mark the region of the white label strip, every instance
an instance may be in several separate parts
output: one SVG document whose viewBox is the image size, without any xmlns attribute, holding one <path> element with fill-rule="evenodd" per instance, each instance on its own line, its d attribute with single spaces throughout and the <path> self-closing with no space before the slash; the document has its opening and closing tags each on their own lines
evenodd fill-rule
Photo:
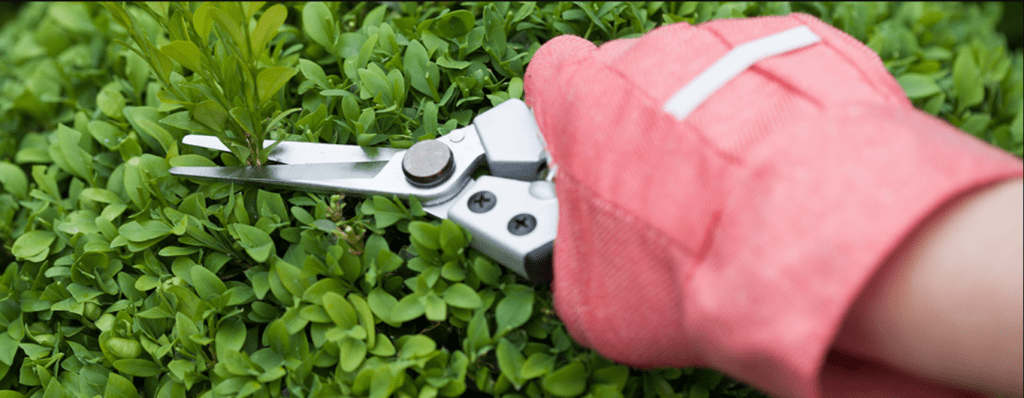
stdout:
<svg viewBox="0 0 1024 398">
<path fill-rule="evenodd" d="M 758 61 L 811 45 L 821 40 L 806 25 L 790 29 L 745 43 L 734 48 L 702 72 L 684 87 L 673 95 L 663 106 L 663 110 L 671 114 L 679 120 L 683 120 L 708 98 L 727 83 Z"/>
</svg>

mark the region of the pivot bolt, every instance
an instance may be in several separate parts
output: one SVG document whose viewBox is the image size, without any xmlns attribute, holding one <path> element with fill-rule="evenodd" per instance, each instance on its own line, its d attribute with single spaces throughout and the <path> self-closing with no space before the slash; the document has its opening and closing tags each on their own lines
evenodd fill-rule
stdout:
<svg viewBox="0 0 1024 398">
<path fill-rule="evenodd" d="M 537 221 L 534 216 L 526 213 L 522 213 L 513 217 L 509 222 L 507 227 L 509 232 L 517 236 L 522 236 L 531 232 L 535 229 Z"/>
<path fill-rule="evenodd" d="M 467 205 L 470 210 L 475 213 L 484 213 L 493 209 L 496 204 L 497 199 L 495 195 L 488 191 L 479 191 L 470 196 Z"/>
<path fill-rule="evenodd" d="M 416 187 L 427 188 L 436 186 L 448 180 L 454 172 L 454 160 L 451 150 L 444 143 L 434 140 L 425 140 L 412 145 L 405 153 L 402 163 L 402 168 L 408 182 Z"/>
</svg>

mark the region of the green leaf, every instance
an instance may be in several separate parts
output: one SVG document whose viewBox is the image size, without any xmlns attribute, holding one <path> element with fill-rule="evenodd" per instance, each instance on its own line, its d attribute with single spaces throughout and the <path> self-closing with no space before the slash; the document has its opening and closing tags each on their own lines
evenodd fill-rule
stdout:
<svg viewBox="0 0 1024 398">
<path fill-rule="evenodd" d="M 432 294 L 426 297 L 426 302 L 424 306 L 425 315 L 428 320 L 437 322 L 446 320 L 447 314 L 447 305 L 441 298 Z"/>
<path fill-rule="evenodd" d="M 496 355 L 499 367 L 503 375 L 519 389 L 525 380 L 519 375 L 522 368 L 525 360 L 521 352 L 517 349 L 505 338 L 501 338 L 496 349 Z"/>
<path fill-rule="evenodd" d="M 270 44 L 271 39 L 275 36 L 287 17 L 287 8 L 281 4 L 277 4 L 264 11 L 250 36 L 253 54 L 260 54 L 266 46 Z"/>
<path fill-rule="evenodd" d="M 56 3 L 48 9 L 49 13 L 53 20 L 63 28 L 75 33 L 82 34 L 87 34 L 95 32 L 96 28 L 89 16 L 90 14 L 84 4 L 78 3 Z"/>
<path fill-rule="evenodd" d="M 527 322 L 532 314 L 534 298 L 534 294 L 532 290 L 525 289 L 523 290 L 515 290 L 498 302 L 495 311 L 495 316 L 497 323 L 497 335 L 503 335 L 513 329 L 521 326 Z"/>
<path fill-rule="evenodd" d="M 367 347 L 365 341 L 352 338 L 344 338 L 339 347 L 341 354 L 340 362 L 342 370 L 346 372 L 351 372 L 357 369 L 366 357 L 367 351 Z"/>
<path fill-rule="evenodd" d="M 201 299 L 209 301 L 214 299 L 220 296 L 228 290 L 223 281 L 207 268 L 199 265 L 196 265 L 191 268 L 192 283 L 195 288 L 197 293 Z"/>
<path fill-rule="evenodd" d="M 284 66 L 276 66 L 261 70 L 258 75 L 256 80 L 258 97 L 260 102 L 266 102 L 269 98 L 275 94 L 294 76 L 297 71 L 292 68 Z"/>
<path fill-rule="evenodd" d="M 416 334 L 418 335 L 410 335 L 405 338 L 404 341 L 400 341 L 398 354 L 399 358 L 406 359 L 424 357 L 434 352 L 437 348 L 436 342 L 428 336 Z"/>
<path fill-rule="evenodd" d="M 114 87 L 108 85 L 98 93 L 96 98 L 97 106 L 101 111 L 105 115 L 112 118 L 118 118 L 126 104 L 126 100 L 120 90 Z"/>
<path fill-rule="evenodd" d="M 449 253 L 457 253 L 467 246 L 468 242 L 460 227 L 449 219 L 443 220 L 440 228 L 439 237 L 440 245 L 444 252 Z"/>
<path fill-rule="evenodd" d="M 120 375 L 115 373 L 110 373 L 104 390 L 104 398 L 141 398 L 136 388 L 132 382 Z"/>
<path fill-rule="evenodd" d="M 323 90 L 327 90 L 333 87 L 330 83 L 324 71 L 317 63 L 304 59 L 299 59 L 299 69 L 303 74 L 304 77 L 312 81 Z"/>
<path fill-rule="evenodd" d="M 409 229 L 412 240 L 416 243 L 428 248 L 437 250 L 441 247 L 439 242 L 440 228 L 437 226 L 430 223 L 419 221 L 414 221 L 409 223 Z"/>
<path fill-rule="evenodd" d="M 477 293 L 472 288 L 465 284 L 461 283 L 457 283 L 448 287 L 443 294 L 444 301 L 454 307 L 472 309 L 478 308 L 482 305 L 482 301 Z"/>
<path fill-rule="evenodd" d="M 177 62 L 184 67 L 199 72 L 202 65 L 202 54 L 197 46 L 191 42 L 182 40 L 176 40 L 160 47 L 160 51 L 169 58 Z"/>
<path fill-rule="evenodd" d="M 216 165 L 214 162 L 207 158 L 199 155 L 189 154 L 178 156 L 171 158 L 168 162 L 171 167 L 215 167 Z"/>
<path fill-rule="evenodd" d="M 430 62 L 425 48 L 417 40 L 412 40 L 406 48 L 405 55 L 403 59 L 403 66 L 405 70 L 405 75 L 409 77 L 411 86 L 424 94 L 432 96 L 435 101 L 439 100 L 438 89 L 441 77 L 438 66 Z"/>
<path fill-rule="evenodd" d="M 28 191 L 28 181 L 27 176 L 21 168 L 11 163 L 0 161 L 0 185 L 6 191 L 14 195 L 20 199 L 25 199 Z"/>
<path fill-rule="evenodd" d="M 139 359 L 121 359 L 113 362 L 113 364 L 116 369 L 128 375 L 143 377 L 151 377 L 163 374 L 164 370 L 161 366 L 149 360 Z"/>
<path fill-rule="evenodd" d="M 407 218 L 408 214 L 397 206 L 394 202 L 384 197 L 378 196 L 373 196 L 374 214 L 377 228 L 384 228 L 392 225 L 403 219 Z"/>
<path fill-rule="evenodd" d="M 18 237 L 12 246 L 11 251 L 17 258 L 24 260 L 36 262 L 42 261 L 49 254 L 50 246 L 56 238 L 55 233 L 48 231 L 37 231 L 28 232 Z"/>
<path fill-rule="evenodd" d="M 466 34 L 474 27 L 475 21 L 475 17 L 470 11 L 464 10 L 459 10 L 444 15 L 436 20 L 431 25 L 431 30 L 439 36 L 447 38 L 453 39 Z"/>
<path fill-rule="evenodd" d="M 268 234 L 259 228 L 243 224 L 237 223 L 230 226 L 234 231 L 238 239 L 240 244 L 251 257 L 256 261 L 261 263 L 266 261 L 274 249 L 274 243 Z"/>
<path fill-rule="evenodd" d="M 335 324 L 344 329 L 348 329 L 358 325 L 356 312 L 352 305 L 340 295 L 334 292 L 327 292 L 322 297 L 324 309 Z"/>
<path fill-rule="evenodd" d="M 585 368 L 581 362 L 574 361 L 550 373 L 543 378 L 541 383 L 544 390 L 553 395 L 561 397 L 570 397 L 580 395 L 585 391 L 587 374 Z"/>
<path fill-rule="evenodd" d="M 214 4 L 213 2 L 204 2 L 194 11 L 192 20 L 194 28 L 204 42 L 208 39 L 209 35 L 214 23 L 210 13 L 210 11 Z"/>
<path fill-rule="evenodd" d="M 303 30 L 306 35 L 318 44 L 328 49 L 333 49 L 335 40 L 336 24 L 334 20 L 333 13 L 323 2 L 310 2 L 303 5 L 302 10 L 302 16 Z"/>
<path fill-rule="evenodd" d="M 170 234 L 170 227 L 162 221 L 152 220 L 148 220 L 142 222 L 132 221 L 122 225 L 119 229 L 119 234 L 131 242 L 145 242 L 160 239 Z"/>
<path fill-rule="evenodd" d="M 520 376 L 525 380 L 542 376 L 550 372 L 554 369 L 556 357 L 547 354 L 542 352 L 537 352 L 530 355 L 522 366 L 521 369 Z"/>
<path fill-rule="evenodd" d="M 395 304 L 390 313 L 390 318 L 395 322 L 402 323 L 413 319 L 423 315 L 425 310 L 424 304 L 419 301 L 419 296 L 413 295 L 409 295 L 404 297 Z"/>
<path fill-rule="evenodd" d="M 395 307 L 398 301 L 394 297 L 378 287 L 370 291 L 367 297 L 367 301 L 374 315 L 388 323 L 394 323 L 391 316 L 392 309 Z"/>
<path fill-rule="evenodd" d="M 927 76 L 913 73 L 908 73 L 899 77 L 897 80 L 904 90 L 909 99 L 917 99 L 927 97 L 940 92 L 940 88 L 933 79 Z"/>
<path fill-rule="evenodd" d="M 972 52 L 968 46 L 964 46 L 959 52 L 953 65 L 953 88 L 954 94 L 957 99 L 957 109 L 960 111 L 978 104 L 982 102 L 984 98 L 984 86 L 981 81 L 981 72 L 975 60 Z"/>
<path fill-rule="evenodd" d="M 247 336 L 247 332 L 244 323 L 236 317 L 223 320 L 218 328 L 215 339 L 216 348 L 219 355 L 223 357 L 223 352 L 232 351 L 237 352 L 242 350 Z"/>
</svg>

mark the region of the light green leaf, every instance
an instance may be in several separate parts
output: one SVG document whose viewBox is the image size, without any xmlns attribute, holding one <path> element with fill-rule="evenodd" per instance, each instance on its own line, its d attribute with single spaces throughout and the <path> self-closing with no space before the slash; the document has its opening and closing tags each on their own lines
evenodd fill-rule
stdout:
<svg viewBox="0 0 1024 398">
<path fill-rule="evenodd" d="M 124 377 L 116 373 L 109 373 L 107 382 L 105 387 L 104 398 L 141 398 L 136 388 L 133 383 Z"/>
<path fill-rule="evenodd" d="M 168 162 L 171 167 L 215 167 L 216 165 L 214 162 L 207 158 L 199 155 L 191 154 L 184 155 L 178 156 L 171 158 Z"/>
<path fill-rule="evenodd" d="M 108 85 L 101 90 L 97 95 L 96 100 L 97 106 L 101 111 L 105 115 L 112 118 L 118 118 L 126 104 L 126 100 L 120 90 Z"/>
<path fill-rule="evenodd" d="M 419 334 L 406 336 L 403 341 L 400 342 L 399 353 L 398 352 L 399 358 L 407 359 L 427 356 L 436 350 L 437 348 L 436 342 L 429 337 Z"/>
<path fill-rule="evenodd" d="M 426 50 L 417 40 L 412 40 L 406 48 L 403 64 L 406 74 L 409 77 L 411 86 L 424 94 L 429 95 L 436 101 L 440 99 L 437 91 L 440 84 L 440 74 L 438 66 L 430 61 Z"/>
<path fill-rule="evenodd" d="M 277 33 L 279 29 L 287 17 L 287 8 L 281 4 L 277 4 L 264 11 L 250 36 L 253 54 L 260 54 Z"/>
<path fill-rule="evenodd" d="M 297 71 L 292 68 L 284 66 L 276 66 L 261 70 L 257 77 L 257 90 L 259 101 L 264 102 L 279 91 L 291 78 Z"/>
<path fill-rule="evenodd" d="M 542 376 L 550 372 L 554 367 L 556 358 L 548 354 L 541 352 L 536 352 L 529 356 L 521 368 L 521 377 L 526 380 Z"/>
<path fill-rule="evenodd" d="M 197 46 L 191 42 L 182 40 L 175 40 L 161 47 L 160 51 L 169 58 L 179 63 L 184 67 L 194 71 L 199 71 L 202 64 L 202 54 Z"/>
<path fill-rule="evenodd" d="M 142 222 L 132 221 L 122 225 L 119 229 L 119 234 L 131 242 L 146 242 L 151 240 L 160 239 L 170 234 L 170 227 L 164 222 L 156 220 L 147 220 Z"/>
<path fill-rule="evenodd" d="M 385 322 L 390 323 L 394 323 L 391 317 L 392 310 L 396 305 L 398 301 L 391 295 L 379 287 L 370 291 L 367 297 L 367 301 L 373 314 Z"/>
<path fill-rule="evenodd" d="M 30 261 L 41 261 L 49 252 L 50 246 L 57 237 L 53 232 L 36 230 L 28 232 L 18 237 L 12 246 L 11 251 L 17 258 Z"/>
<path fill-rule="evenodd" d="M 367 351 L 367 347 L 365 341 L 352 338 L 344 338 L 339 346 L 339 350 L 341 354 L 340 362 L 342 370 L 346 372 L 351 372 L 357 369 L 366 357 Z"/>
<path fill-rule="evenodd" d="M 414 221 L 409 224 L 409 229 L 412 240 L 416 243 L 428 248 L 436 250 L 440 248 L 439 240 L 440 228 L 437 226 L 426 222 L 418 221 Z"/>
<path fill-rule="evenodd" d="M 21 168 L 11 163 L 0 161 L 0 185 L 5 191 L 9 192 L 20 199 L 26 198 L 28 190 L 28 181 L 27 176 Z"/>
<path fill-rule="evenodd" d="M 113 364 L 116 369 L 121 372 L 129 375 L 143 377 L 150 377 L 159 375 L 163 373 L 163 368 L 159 365 L 149 360 L 139 359 L 121 359 L 113 362 Z"/>
<path fill-rule="evenodd" d="M 908 73 L 901 76 L 897 79 L 898 83 L 902 86 L 906 94 L 909 99 L 915 99 L 927 97 L 942 91 L 932 78 L 924 75 L 912 73 Z"/>
<path fill-rule="evenodd" d="M 329 317 L 340 327 L 344 329 L 348 329 L 357 325 L 357 314 L 351 304 L 340 295 L 334 292 L 327 292 L 322 296 L 323 306 Z"/>
<path fill-rule="evenodd" d="M 980 103 L 984 100 L 984 86 L 981 81 L 981 73 L 969 46 L 963 46 L 959 52 L 953 64 L 953 89 L 957 102 L 957 108 L 960 111 Z"/>
<path fill-rule="evenodd" d="M 437 322 L 446 320 L 447 314 L 447 305 L 441 298 L 432 294 L 426 297 L 426 302 L 424 306 L 425 314 L 428 320 Z"/>
<path fill-rule="evenodd" d="M 231 225 L 236 234 L 240 244 L 253 259 L 258 262 L 263 262 L 267 260 L 274 248 L 274 243 L 268 234 L 259 228 L 239 223 Z"/>
<path fill-rule="evenodd" d="M 501 337 L 496 349 L 496 355 L 499 367 L 503 375 L 519 389 L 522 385 L 524 380 L 520 375 L 520 371 L 524 364 L 525 360 L 520 351 L 515 348 L 507 339 Z"/>
<path fill-rule="evenodd" d="M 337 31 L 333 14 L 327 6 L 322 2 L 310 2 L 303 5 L 302 10 L 302 16 L 303 30 L 308 37 L 325 48 L 330 49 L 334 48 L 335 35 Z"/>
<path fill-rule="evenodd" d="M 324 71 L 317 63 L 304 59 L 299 59 L 299 69 L 303 74 L 303 76 L 317 84 L 321 89 L 326 90 L 330 89 L 333 87 L 330 83 Z"/>
<path fill-rule="evenodd" d="M 532 309 L 534 300 L 534 293 L 529 290 L 517 290 L 512 292 L 498 303 L 495 309 L 495 316 L 497 323 L 497 335 L 502 335 L 513 329 L 523 325 L 528 321 L 532 313 Z"/>
<path fill-rule="evenodd" d="M 408 215 L 393 202 L 385 197 L 375 196 L 373 198 L 374 210 L 375 208 L 374 215 L 377 228 L 384 228 L 392 225 L 408 216 Z"/>
<path fill-rule="evenodd" d="M 542 386 L 545 391 L 559 397 L 570 397 L 580 395 L 585 391 L 587 374 L 585 368 L 581 362 L 574 361 L 546 375 L 542 380 Z"/>
<path fill-rule="evenodd" d="M 194 28 L 204 42 L 208 39 L 210 31 L 212 30 L 213 24 L 213 20 L 210 14 L 210 11 L 214 4 L 213 2 L 204 2 L 194 11 L 192 20 Z"/>
<path fill-rule="evenodd" d="M 404 297 L 395 304 L 390 313 L 390 318 L 395 322 L 399 323 L 408 321 L 418 317 L 424 314 L 425 308 L 423 304 L 419 301 L 419 297 L 415 295 L 409 295 Z"/>
<path fill-rule="evenodd" d="M 222 295 L 228 289 L 223 281 L 207 268 L 199 265 L 196 265 L 191 268 L 191 273 L 192 283 L 199 297 L 207 301 L 212 300 Z"/>
<path fill-rule="evenodd" d="M 454 307 L 472 309 L 478 308 L 482 306 L 482 302 L 478 294 L 472 288 L 465 284 L 461 283 L 457 283 L 448 287 L 443 294 L 444 301 Z"/>
<path fill-rule="evenodd" d="M 467 246 L 468 242 L 460 227 L 450 220 L 446 219 L 442 221 L 439 235 L 440 245 L 444 252 L 449 253 L 457 253 Z"/>
</svg>

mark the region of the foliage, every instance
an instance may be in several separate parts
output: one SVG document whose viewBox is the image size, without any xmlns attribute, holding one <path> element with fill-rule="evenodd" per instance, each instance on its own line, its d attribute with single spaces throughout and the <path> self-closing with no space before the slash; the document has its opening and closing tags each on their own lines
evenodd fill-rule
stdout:
<svg viewBox="0 0 1024 398">
<path fill-rule="evenodd" d="M 472 238 L 455 224 L 428 219 L 419 204 L 383 197 L 349 198 L 177 179 L 166 172 L 172 166 L 262 164 L 267 156 L 257 145 L 265 139 L 404 147 L 468 124 L 474 115 L 509 98 L 521 98 L 523 69 L 541 43 L 560 33 L 579 34 L 595 42 L 639 35 L 665 23 L 807 11 L 852 34 L 878 52 L 916 105 L 1020 156 L 1022 124 L 1022 53 L 1007 51 L 1004 39 L 993 30 L 1002 9 L 999 3 L 605 3 L 399 3 L 380 7 L 363 3 L 237 4 L 148 3 L 144 4 L 29 3 L 0 32 L 0 265 L 0 397 L 45 396 L 455 396 L 470 392 L 515 396 L 760 396 L 757 391 L 705 369 L 637 370 L 614 364 L 573 342 L 552 312 L 550 291 L 530 285 L 466 246 Z M 178 145 L 187 131 L 218 135 L 233 151 L 222 155 Z"/>
</svg>

